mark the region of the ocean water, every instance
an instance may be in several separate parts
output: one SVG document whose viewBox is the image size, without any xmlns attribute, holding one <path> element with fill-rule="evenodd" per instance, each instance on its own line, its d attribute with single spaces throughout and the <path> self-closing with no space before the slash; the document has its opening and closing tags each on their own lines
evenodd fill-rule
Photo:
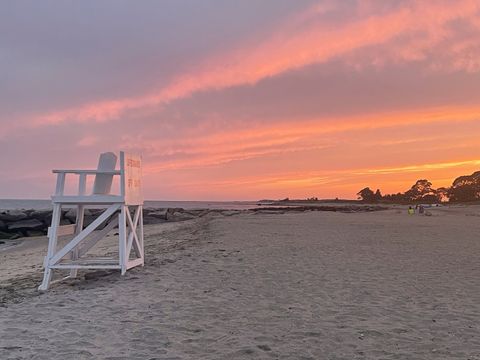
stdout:
<svg viewBox="0 0 480 360">
<path fill-rule="evenodd" d="M 258 207 L 257 202 L 251 201 L 236 201 L 230 202 L 208 201 L 145 201 L 144 207 L 163 208 L 203 209 L 213 209 L 236 210 L 243 210 Z M 37 210 L 50 209 L 52 208 L 50 200 L 38 200 L 16 199 L 0 199 L 0 210 L 25 209 L 33 209 Z"/>
</svg>

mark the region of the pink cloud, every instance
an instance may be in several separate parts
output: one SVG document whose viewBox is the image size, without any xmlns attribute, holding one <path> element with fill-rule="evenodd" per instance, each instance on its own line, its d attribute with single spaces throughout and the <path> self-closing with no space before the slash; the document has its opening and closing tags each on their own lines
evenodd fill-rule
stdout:
<svg viewBox="0 0 480 360">
<path fill-rule="evenodd" d="M 247 42 L 248 46 L 219 54 L 215 54 L 209 59 L 203 61 L 189 73 L 181 74 L 161 89 L 135 97 L 100 101 L 73 108 L 40 115 L 18 122 L 16 126 L 39 126 L 69 121 L 90 122 L 101 122 L 118 118 L 127 111 L 166 104 L 177 99 L 187 97 L 198 91 L 220 89 L 238 85 L 253 84 L 263 79 L 311 64 L 324 62 L 336 57 L 350 54 L 356 50 L 371 46 L 383 46 L 393 54 L 393 60 L 414 61 L 426 58 L 428 51 L 452 36 L 452 29 L 448 27 L 453 20 L 463 20 L 478 27 L 480 2 L 472 0 L 442 1 L 434 3 L 419 1 L 408 1 L 403 6 L 381 14 L 367 13 L 364 7 L 361 19 L 354 19 L 342 24 L 326 25 L 321 20 L 323 14 L 327 13 L 334 3 L 329 3 L 324 7 L 313 7 L 293 16 L 290 21 L 273 30 L 270 37 L 258 41 L 254 46 L 252 41 Z M 462 48 L 457 47 L 444 49 L 448 51 L 454 68 L 475 72 L 478 68 L 478 61 L 475 57 L 478 41 L 472 40 L 472 44 L 467 44 Z M 395 45 L 400 40 L 400 46 Z"/>
</svg>

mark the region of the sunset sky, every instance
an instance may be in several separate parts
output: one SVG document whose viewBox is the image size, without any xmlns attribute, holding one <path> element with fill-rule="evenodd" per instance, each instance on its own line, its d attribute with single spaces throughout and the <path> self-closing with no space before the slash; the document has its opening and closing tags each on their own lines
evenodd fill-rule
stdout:
<svg viewBox="0 0 480 360">
<path fill-rule="evenodd" d="M 421 1 L 396 0 L 334 1 L 282 0 L 243 1 L 233 0 L 91 1 L 3 1 L 0 8 L 0 198 L 48 198 L 54 188 L 53 168 L 95 168 L 99 152 L 125 150 L 143 153 L 145 194 L 147 199 L 170 200 L 241 200 L 291 197 L 351 198 L 366 185 L 386 193 L 406 191 L 418 178 L 428 178 L 435 187 L 450 185 L 454 177 L 480 170 L 480 0 Z"/>
</svg>

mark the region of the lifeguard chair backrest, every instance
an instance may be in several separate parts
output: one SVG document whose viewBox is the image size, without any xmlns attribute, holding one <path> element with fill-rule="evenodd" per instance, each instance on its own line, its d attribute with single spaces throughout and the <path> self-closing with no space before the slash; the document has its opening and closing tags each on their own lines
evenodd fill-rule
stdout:
<svg viewBox="0 0 480 360">
<path fill-rule="evenodd" d="M 96 174 L 93 187 L 93 194 L 101 195 L 105 195 L 110 194 L 113 180 L 113 174 Z M 117 161 L 117 157 L 114 153 L 110 152 L 100 154 L 97 170 L 100 171 L 115 171 Z"/>
</svg>

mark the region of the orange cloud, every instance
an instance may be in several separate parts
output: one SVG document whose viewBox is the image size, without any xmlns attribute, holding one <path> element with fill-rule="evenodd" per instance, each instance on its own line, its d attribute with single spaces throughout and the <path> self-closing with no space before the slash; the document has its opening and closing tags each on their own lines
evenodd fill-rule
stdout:
<svg viewBox="0 0 480 360">
<path fill-rule="evenodd" d="M 165 159 L 160 163 L 150 165 L 146 171 L 155 172 L 177 169 L 211 166 L 237 160 L 241 160 L 273 154 L 306 150 L 319 149 L 331 146 L 332 142 L 327 135 L 342 133 L 385 128 L 396 128 L 427 124 L 437 125 L 442 124 L 462 124 L 470 122 L 478 122 L 480 118 L 480 107 L 442 107 L 444 108 L 420 109 L 413 111 L 391 112 L 342 118 L 320 119 L 291 119 L 287 122 L 281 122 L 245 129 L 236 128 L 204 136 L 196 136 L 181 140 L 176 139 L 171 141 L 141 140 L 145 147 L 149 149 L 151 155 L 167 157 L 173 154 L 180 153 L 188 156 L 184 159 L 175 157 L 170 160 Z M 429 141 L 426 137 L 421 138 L 417 137 L 417 141 Z M 412 138 L 399 140 L 401 142 L 412 141 Z M 386 145 L 386 140 L 380 140 L 379 144 Z"/>
<path fill-rule="evenodd" d="M 472 166 L 480 166 L 480 159 L 473 159 L 475 160 L 458 161 L 454 162 L 434 163 L 430 163 L 413 165 L 398 167 L 389 168 L 371 169 L 366 169 L 355 173 L 356 175 L 371 174 L 402 174 L 410 172 L 421 172 L 433 170 L 440 170 L 453 168 L 457 167 Z"/>
</svg>

